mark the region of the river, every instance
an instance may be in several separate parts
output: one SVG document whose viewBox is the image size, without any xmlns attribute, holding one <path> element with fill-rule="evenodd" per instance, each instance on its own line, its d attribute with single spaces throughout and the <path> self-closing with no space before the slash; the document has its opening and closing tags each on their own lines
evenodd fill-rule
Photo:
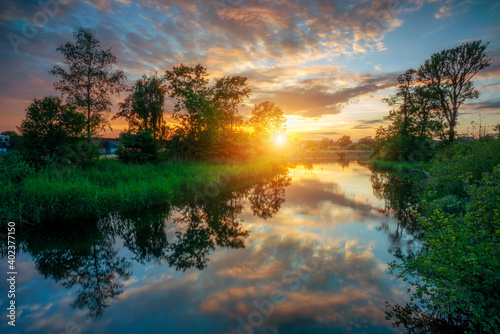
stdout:
<svg viewBox="0 0 500 334">
<path fill-rule="evenodd" d="M 231 187 L 201 198 L 188 198 L 147 211 L 113 215 L 96 222 L 57 224 L 40 228 L 23 228 L 18 237 L 16 297 L 17 319 L 14 333 L 317 333 L 396 333 L 401 331 L 385 319 L 385 302 L 404 304 L 407 300 L 407 285 L 387 273 L 388 264 L 410 244 L 411 240 L 387 208 L 387 197 L 381 189 L 380 178 L 364 165 L 353 162 L 290 166 L 287 171 L 258 184 L 235 190 Z M 3 333 L 8 326 L 5 317 L 0 325 Z M 7 284 L 2 280 L 0 288 L 7 292 Z M 2 298 L 2 310 L 6 307 L 6 299 Z"/>
</svg>

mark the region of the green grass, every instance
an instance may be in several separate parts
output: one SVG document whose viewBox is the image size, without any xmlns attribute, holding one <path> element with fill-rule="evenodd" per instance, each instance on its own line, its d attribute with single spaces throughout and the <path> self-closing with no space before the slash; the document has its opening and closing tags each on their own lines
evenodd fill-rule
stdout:
<svg viewBox="0 0 500 334">
<path fill-rule="evenodd" d="M 411 172 L 415 169 L 423 170 L 428 171 L 429 167 L 430 167 L 430 163 L 425 163 L 421 162 L 415 163 L 405 162 L 393 161 L 371 160 L 370 159 L 369 164 L 374 170 L 379 171 L 385 171 L 394 172 L 407 173 Z"/>
<path fill-rule="evenodd" d="M 219 191 L 229 182 L 247 183 L 253 180 L 257 181 L 277 170 L 281 162 L 277 160 L 269 160 L 242 165 L 218 165 L 196 162 L 185 162 L 179 163 L 167 162 L 140 165 L 128 164 L 112 159 L 98 160 L 92 168 L 46 169 L 26 178 L 18 185 L 5 185 L 4 195 L 10 195 L 9 199 L 2 195 L 4 200 L 0 212 L 3 221 L 14 221 L 25 220 L 32 223 L 51 221 L 99 217 L 114 212 L 147 208 L 161 203 L 168 202 L 186 193 L 195 193 L 199 196 Z"/>
</svg>

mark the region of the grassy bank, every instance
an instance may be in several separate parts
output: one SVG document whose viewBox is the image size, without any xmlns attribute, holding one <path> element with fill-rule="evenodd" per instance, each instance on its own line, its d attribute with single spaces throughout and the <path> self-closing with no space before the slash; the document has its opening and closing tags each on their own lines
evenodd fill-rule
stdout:
<svg viewBox="0 0 500 334">
<path fill-rule="evenodd" d="M 218 165 L 194 162 L 145 164 L 141 165 L 125 164 L 113 159 L 103 159 L 96 162 L 95 166 L 88 168 L 46 169 L 28 176 L 18 183 L 3 183 L 2 188 L 0 216 L 3 222 L 24 220 L 33 223 L 48 221 L 86 218 L 103 216 L 109 213 L 150 207 L 157 204 L 170 201 L 184 193 L 192 191 L 202 197 L 217 193 L 229 182 L 246 182 L 259 179 L 276 171 L 281 163 L 277 160 L 268 160 L 242 165 Z"/>
<path fill-rule="evenodd" d="M 374 170 L 379 171 L 394 172 L 407 173 L 411 172 L 416 169 L 419 170 L 423 170 L 428 171 L 429 167 L 430 167 L 430 163 L 424 163 L 420 162 L 416 163 L 405 162 L 395 161 L 369 160 L 369 164 Z"/>
</svg>

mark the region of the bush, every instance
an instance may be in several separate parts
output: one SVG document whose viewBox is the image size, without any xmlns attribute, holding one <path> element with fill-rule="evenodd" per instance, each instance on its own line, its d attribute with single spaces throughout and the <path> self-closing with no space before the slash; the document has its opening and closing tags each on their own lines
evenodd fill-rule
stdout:
<svg viewBox="0 0 500 334">
<path fill-rule="evenodd" d="M 438 209 L 421 224 L 425 231 L 424 235 L 422 252 L 413 258 L 405 258 L 401 264 L 391 263 L 391 269 L 399 271 L 398 278 L 410 279 L 410 283 L 416 288 L 412 300 L 448 322 L 468 327 L 474 333 L 492 333 L 497 331 L 500 325 L 500 255 L 500 166 L 497 166 L 492 173 L 485 173 L 477 185 L 469 184 L 465 187 L 471 201 L 464 214 L 456 215 L 450 214 Z"/>
<path fill-rule="evenodd" d="M 358 146 L 357 144 L 356 150 L 370 150 L 370 146 L 369 146 L 366 144 L 359 144 Z"/>
<path fill-rule="evenodd" d="M 34 175 L 35 170 L 31 165 L 22 159 L 22 155 L 18 151 L 14 151 L 0 156 L 0 175 L 2 176 L 0 179 L 0 225 L 10 221 L 19 220 L 19 215 L 22 205 L 19 200 L 20 196 L 22 196 L 22 184 L 25 179 Z"/>
<path fill-rule="evenodd" d="M 160 145 L 155 139 L 151 131 L 148 130 L 143 132 L 139 132 L 136 134 L 125 134 L 121 139 L 121 144 L 116 151 L 118 158 L 125 163 L 138 163 L 153 162 L 158 160 Z"/>
<path fill-rule="evenodd" d="M 18 151 L 13 151 L 6 154 L 0 156 L 0 175 L 2 176 L 0 179 L 0 185 L 4 185 L 6 183 L 18 184 L 22 183 L 23 179 L 30 176 L 34 175 L 34 168 L 27 162 L 22 159 L 22 155 Z"/>
<path fill-rule="evenodd" d="M 466 189 L 466 185 L 481 180 L 483 173 L 492 172 L 494 167 L 500 164 L 500 138 L 494 140 L 478 141 L 458 140 L 448 147 L 441 150 L 434 159 L 430 171 L 432 178 L 429 182 L 429 193 L 427 198 L 427 202 L 450 195 L 454 195 L 462 199 L 468 197 Z"/>
<path fill-rule="evenodd" d="M 349 144 L 344 148 L 347 150 L 356 150 L 356 145 L 355 143 L 351 143 Z"/>
</svg>

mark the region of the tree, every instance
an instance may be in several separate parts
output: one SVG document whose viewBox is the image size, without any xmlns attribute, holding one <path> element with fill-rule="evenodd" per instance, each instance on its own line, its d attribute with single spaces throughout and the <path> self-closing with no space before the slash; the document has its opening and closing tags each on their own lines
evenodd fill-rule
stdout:
<svg viewBox="0 0 500 334">
<path fill-rule="evenodd" d="M 371 136 L 367 136 L 367 137 L 362 138 L 358 140 L 357 144 L 359 145 L 363 145 L 363 144 L 368 146 L 369 148 L 367 149 L 369 149 L 373 148 L 374 142 L 375 141 Z"/>
<path fill-rule="evenodd" d="M 144 74 L 141 79 L 137 80 L 133 87 L 131 92 L 124 102 L 120 103 L 120 111 L 112 119 L 120 117 L 127 119 L 129 126 L 129 132 L 138 132 L 151 131 L 154 138 L 161 135 L 161 131 L 165 124 L 163 117 L 163 108 L 165 99 L 166 87 L 164 84 L 164 79 L 155 75 L 149 77 Z"/>
<path fill-rule="evenodd" d="M 20 149 L 26 159 L 34 162 L 39 163 L 56 154 L 63 154 L 63 149 L 65 145 L 73 144 L 79 141 L 83 136 L 85 125 L 85 116 L 76 111 L 75 107 L 67 104 L 64 105 L 59 97 L 49 96 L 39 100 L 37 98 L 27 109 L 26 117 L 18 128 L 23 138 L 20 144 Z"/>
<path fill-rule="evenodd" d="M 436 94 L 428 86 L 419 84 L 416 77 L 416 71 L 411 68 L 397 78 L 399 84 L 396 93 L 384 100 L 393 109 L 389 111 L 389 115 L 383 118 L 390 123 L 384 128 L 378 130 L 376 137 L 378 142 L 375 148 L 376 153 L 379 158 L 391 160 L 426 160 L 432 151 L 428 148 L 432 140 L 439 132 L 442 128 L 442 124 L 438 116 L 439 103 Z"/>
<path fill-rule="evenodd" d="M 484 43 L 480 40 L 476 41 L 468 42 L 454 48 L 441 51 L 432 55 L 418 70 L 419 80 L 425 84 L 434 92 L 438 95 L 440 106 L 440 112 L 446 118 L 448 125 L 448 141 L 452 143 L 455 138 L 455 130 L 460 106 L 466 101 L 470 99 L 475 99 L 479 97 L 479 92 L 474 88 L 472 78 L 481 70 L 491 65 L 492 60 L 485 52 L 489 43 Z"/>
<path fill-rule="evenodd" d="M 167 70 L 165 74 L 165 79 L 167 83 L 167 90 L 169 97 L 174 100 L 174 109 L 172 117 L 177 121 L 187 135 L 194 138 L 198 137 L 205 125 L 203 121 L 206 117 L 206 106 L 210 99 L 210 90 L 208 86 L 208 73 L 206 68 L 199 64 L 194 67 L 189 67 L 182 64 L 169 71 Z"/>
<path fill-rule="evenodd" d="M 235 76 L 233 77 L 224 77 L 217 80 L 213 89 L 213 98 L 215 106 L 223 112 L 222 117 L 222 127 L 232 131 L 236 129 L 234 128 L 243 124 L 243 119 L 239 112 L 238 107 L 242 105 L 243 101 L 250 96 L 250 90 L 247 86 L 247 77 Z"/>
<path fill-rule="evenodd" d="M 61 91 L 63 97 L 66 96 L 66 102 L 75 105 L 79 111 L 86 115 L 86 129 L 88 141 L 100 129 L 104 129 L 109 123 L 104 113 L 109 112 L 112 104 L 110 99 L 111 95 L 120 93 L 124 88 L 125 75 L 122 70 L 112 71 L 113 66 L 116 62 L 116 58 L 110 49 L 105 50 L 101 49 L 100 43 L 88 29 L 80 28 L 74 34 L 76 41 L 72 43 L 61 44 L 57 49 L 65 58 L 64 63 L 69 68 L 65 69 L 57 64 L 49 73 L 61 79 L 54 83 L 55 90 Z"/>
<path fill-rule="evenodd" d="M 338 142 L 339 148 L 345 148 L 350 144 L 352 143 L 350 136 L 344 135 L 338 139 Z"/>
<path fill-rule="evenodd" d="M 0 135 L 11 136 L 18 136 L 18 134 L 14 131 L 8 130 L 10 131 L 4 131 L 0 133 Z"/>
<path fill-rule="evenodd" d="M 494 127 L 493 125 L 493 129 L 499 136 L 500 134 L 500 123 L 497 123 Z"/>
<path fill-rule="evenodd" d="M 266 101 L 259 104 L 255 105 L 252 111 L 252 115 L 249 121 L 249 125 L 254 128 L 254 133 L 259 136 L 272 134 L 275 133 L 283 133 L 286 129 L 286 119 L 283 115 L 283 111 L 277 106 L 272 102 Z"/>
</svg>

